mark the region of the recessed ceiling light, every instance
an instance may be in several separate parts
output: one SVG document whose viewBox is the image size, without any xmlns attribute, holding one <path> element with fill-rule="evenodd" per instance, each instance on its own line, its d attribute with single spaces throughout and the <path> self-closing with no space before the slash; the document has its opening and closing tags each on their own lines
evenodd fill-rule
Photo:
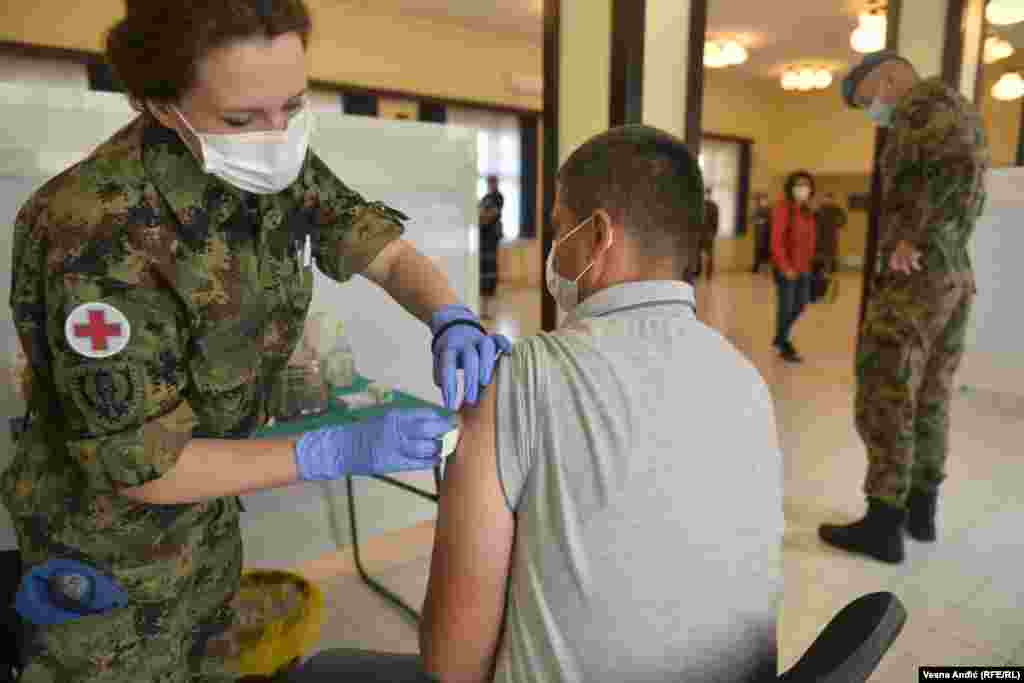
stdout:
<svg viewBox="0 0 1024 683">
<path fill-rule="evenodd" d="M 997 36 L 990 36 L 985 40 L 984 47 L 984 60 L 985 64 L 992 64 L 1007 58 L 1013 55 L 1015 50 L 1009 42 Z"/>
<path fill-rule="evenodd" d="M 1024 21 L 1024 0 L 990 0 L 986 9 L 986 17 L 989 23 L 996 25 L 1009 25 L 1018 23 Z"/>
<path fill-rule="evenodd" d="M 1019 73 L 1007 73 L 1002 76 L 992 89 L 992 94 L 995 99 L 1006 101 L 1014 100 L 1024 96 L 1024 80 Z"/>
<path fill-rule="evenodd" d="M 707 41 L 704 47 L 703 64 L 709 68 L 721 68 L 738 65 L 748 61 L 748 51 L 735 40 L 728 41 Z"/>
</svg>

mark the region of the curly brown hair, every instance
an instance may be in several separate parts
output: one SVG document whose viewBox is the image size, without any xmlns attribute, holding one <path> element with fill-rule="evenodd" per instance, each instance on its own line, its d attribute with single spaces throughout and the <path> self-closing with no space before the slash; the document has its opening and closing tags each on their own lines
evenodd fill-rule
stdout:
<svg viewBox="0 0 1024 683">
<path fill-rule="evenodd" d="M 137 108 L 145 101 L 176 102 L 195 84 L 199 65 L 210 51 L 236 41 L 259 36 L 271 39 L 291 32 L 298 33 L 306 48 L 312 29 L 312 21 L 304 0 L 125 0 L 126 16 L 111 28 L 106 39 L 106 58 Z"/>
</svg>

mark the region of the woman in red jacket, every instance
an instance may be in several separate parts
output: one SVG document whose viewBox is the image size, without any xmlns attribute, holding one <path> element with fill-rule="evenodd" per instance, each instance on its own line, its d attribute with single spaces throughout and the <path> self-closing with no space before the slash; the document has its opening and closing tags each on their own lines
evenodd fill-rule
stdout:
<svg viewBox="0 0 1024 683">
<path fill-rule="evenodd" d="M 776 336 L 773 343 L 784 359 L 790 362 L 801 362 L 800 357 L 790 340 L 791 329 L 810 299 L 810 275 L 816 247 L 816 224 L 811 202 L 815 192 L 815 184 L 812 176 L 806 171 L 796 171 L 788 177 L 785 184 L 784 197 L 773 208 L 771 238 L 772 258 L 775 268 L 778 298 Z"/>
</svg>

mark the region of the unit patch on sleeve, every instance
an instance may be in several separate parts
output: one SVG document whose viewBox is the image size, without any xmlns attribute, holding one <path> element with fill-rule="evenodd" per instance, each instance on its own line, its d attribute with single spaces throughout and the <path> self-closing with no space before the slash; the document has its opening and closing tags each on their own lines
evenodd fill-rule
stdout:
<svg viewBox="0 0 1024 683">
<path fill-rule="evenodd" d="M 144 415 L 145 390 L 142 379 L 142 374 L 138 366 L 130 363 L 109 364 L 82 366 L 69 371 L 67 389 L 84 418 L 90 430 L 96 433 L 106 433 L 120 431 L 142 423 Z"/>
</svg>

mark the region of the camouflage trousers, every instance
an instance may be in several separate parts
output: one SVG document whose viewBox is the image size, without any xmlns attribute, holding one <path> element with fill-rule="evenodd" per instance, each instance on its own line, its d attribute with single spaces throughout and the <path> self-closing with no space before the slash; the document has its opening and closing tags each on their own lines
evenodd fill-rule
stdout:
<svg viewBox="0 0 1024 683">
<path fill-rule="evenodd" d="M 867 307 L 857 355 L 856 427 L 867 448 L 868 470 L 864 485 L 866 495 L 902 508 L 911 487 L 928 493 L 936 491 L 945 477 L 949 427 L 949 410 L 954 376 L 962 358 L 966 328 L 975 291 L 972 273 L 949 275 L 931 279 L 919 274 L 912 276 L 887 273 L 879 276 Z"/>
<path fill-rule="evenodd" d="M 225 683 L 238 679 L 231 665 L 229 640 L 223 637 L 238 623 L 233 602 L 239 586 L 242 564 L 242 540 L 236 524 L 232 532 L 204 545 L 202 557 L 196 557 L 195 581 L 174 600 L 159 604 L 134 605 L 105 614 L 90 616 L 55 626 L 29 628 L 26 645 L 27 660 L 19 681 L 23 683 Z"/>
</svg>

